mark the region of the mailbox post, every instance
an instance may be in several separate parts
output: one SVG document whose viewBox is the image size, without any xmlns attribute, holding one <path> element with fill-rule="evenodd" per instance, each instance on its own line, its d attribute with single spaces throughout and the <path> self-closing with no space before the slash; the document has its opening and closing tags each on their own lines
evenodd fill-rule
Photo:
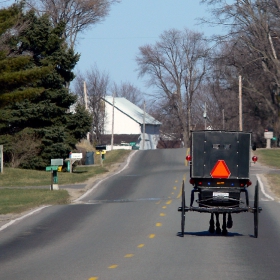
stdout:
<svg viewBox="0 0 280 280">
<path fill-rule="evenodd" d="M 51 165 L 46 167 L 46 171 L 51 172 L 51 181 L 50 190 L 57 190 L 59 189 L 58 182 L 58 178 L 57 173 L 60 168 L 63 164 L 63 159 L 51 159 Z"/>
<path fill-rule="evenodd" d="M 103 160 L 105 159 L 106 149 L 106 145 L 98 145 L 94 148 L 96 148 L 97 154 L 100 154 L 100 163 L 102 167 L 103 165 Z"/>
<path fill-rule="evenodd" d="M 58 189 L 58 179 L 57 174 L 58 166 L 47 166 L 46 169 L 46 171 L 51 172 L 51 181 L 50 190 Z"/>
<path fill-rule="evenodd" d="M 68 166 L 69 166 L 69 170 L 66 171 L 69 171 L 71 174 L 72 172 L 72 166 L 74 162 L 82 159 L 83 158 L 83 154 L 81 153 L 74 153 L 70 152 L 69 157 L 70 158 L 66 158 L 65 161 L 66 161 Z"/>
<path fill-rule="evenodd" d="M 271 131 L 265 131 L 264 133 L 264 137 L 266 140 L 266 148 L 270 149 L 271 147 L 271 140 L 273 137 L 273 132 Z"/>
</svg>

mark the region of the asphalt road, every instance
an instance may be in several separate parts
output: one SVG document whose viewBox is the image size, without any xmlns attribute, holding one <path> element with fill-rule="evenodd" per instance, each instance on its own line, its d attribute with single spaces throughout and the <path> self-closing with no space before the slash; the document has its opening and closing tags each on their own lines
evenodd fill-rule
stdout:
<svg viewBox="0 0 280 280">
<path fill-rule="evenodd" d="M 259 222 L 259 238 L 253 238 L 253 213 L 233 214 L 233 227 L 226 236 L 212 234 L 208 232 L 210 214 L 190 212 L 186 214 L 186 225 L 184 238 L 177 236 L 180 226 L 180 214 L 177 209 L 181 202 L 180 191 L 183 178 L 188 179 L 189 170 L 184 165 L 186 149 L 137 151 L 127 169 L 116 175 L 100 183 L 98 187 L 77 204 L 73 205 L 48 207 L 0 231 L 0 280 L 24 279 L 33 280 L 43 279 L 108 280 L 195 279 L 255 279 L 280 279 L 280 244 L 279 240 L 280 224 L 280 203 L 271 200 L 260 192 L 260 205 L 263 209 Z M 257 173 L 261 173 L 262 169 L 254 166 L 251 173 L 253 185 L 249 188 L 250 200 L 253 200 L 254 187 Z M 191 187 L 187 182 L 186 187 L 186 199 L 189 200 Z"/>
</svg>

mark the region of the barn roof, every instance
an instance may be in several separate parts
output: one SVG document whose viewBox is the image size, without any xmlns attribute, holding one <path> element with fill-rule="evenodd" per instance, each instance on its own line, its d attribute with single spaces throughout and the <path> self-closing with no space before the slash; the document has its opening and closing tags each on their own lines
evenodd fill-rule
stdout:
<svg viewBox="0 0 280 280">
<path fill-rule="evenodd" d="M 140 108 L 125 98 L 123 97 L 115 97 L 114 104 L 115 108 L 128 116 L 140 124 L 143 124 L 144 115 L 144 111 Z M 153 117 L 146 112 L 145 115 L 145 124 L 161 125 L 162 124 Z M 105 99 L 106 102 L 113 106 L 113 97 L 111 96 L 106 96 Z"/>
</svg>

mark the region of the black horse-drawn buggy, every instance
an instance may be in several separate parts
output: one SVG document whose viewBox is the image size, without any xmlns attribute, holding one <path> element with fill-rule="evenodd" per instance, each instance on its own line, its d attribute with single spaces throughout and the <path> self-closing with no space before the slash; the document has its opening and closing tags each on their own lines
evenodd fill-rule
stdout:
<svg viewBox="0 0 280 280">
<path fill-rule="evenodd" d="M 211 214 L 209 232 L 227 235 L 227 228 L 232 228 L 232 213 L 250 212 L 254 214 L 254 237 L 258 238 L 258 214 L 263 210 L 259 206 L 259 191 L 258 180 L 255 186 L 254 201 L 253 208 L 249 204 L 249 198 L 247 189 L 251 184 L 249 176 L 251 158 L 251 133 L 231 131 L 209 131 L 192 131 L 190 153 L 186 158 L 190 164 L 190 182 L 193 186 L 190 199 L 190 206 L 186 206 L 185 193 L 185 182 L 182 183 L 182 200 L 181 205 L 178 209 L 181 214 L 181 229 L 180 236 L 184 236 L 185 222 L 185 213 L 189 211 L 204 212 Z M 219 214 L 223 214 L 223 219 L 222 230 L 220 227 L 219 218 Z M 258 158 L 254 156 L 251 161 L 255 162 Z M 214 214 L 216 218 L 216 224 L 214 221 Z M 196 206 L 193 206 L 194 202 L 196 202 Z"/>
</svg>

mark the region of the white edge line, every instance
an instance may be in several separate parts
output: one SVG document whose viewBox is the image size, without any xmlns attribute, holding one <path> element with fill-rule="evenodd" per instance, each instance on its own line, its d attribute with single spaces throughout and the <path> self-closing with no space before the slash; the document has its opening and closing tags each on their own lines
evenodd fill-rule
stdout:
<svg viewBox="0 0 280 280">
<path fill-rule="evenodd" d="M 80 197 L 72 202 L 75 202 L 73 203 L 78 202 L 84 198 L 88 195 L 94 190 L 104 181 L 120 173 L 125 169 L 126 169 L 129 164 L 132 157 L 137 151 L 136 150 L 132 153 L 131 153 L 127 159 L 127 161 L 125 165 L 124 165 L 122 169 L 110 175 L 105 178 L 100 180 L 99 182 L 94 185 L 93 186 L 93 187 L 86 192 Z"/>
<path fill-rule="evenodd" d="M 12 220 L 6 224 L 4 224 L 4 225 L 0 227 L 0 231 L 4 230 L 5 229 L 13 224 L 17 221 L 19 221 L 29 216 L 30 216 L 43 209 L 50 206 L 51 205 L 46 205 L 48 206 L 43 206 L 32 211 L 28 213 L 27 214 L 20 217 L 16 219 Z"/>
<path fill-rule="evenodd" d="M 257 173 L 256 175 L 257 179 L 259 183 L 262 193 L 269 199 L 273 201 L 274 201 L 274 198 L 267 194 L 264 189 L 264 186 L 261 180 L 259 175 Z"/>
</svg>

